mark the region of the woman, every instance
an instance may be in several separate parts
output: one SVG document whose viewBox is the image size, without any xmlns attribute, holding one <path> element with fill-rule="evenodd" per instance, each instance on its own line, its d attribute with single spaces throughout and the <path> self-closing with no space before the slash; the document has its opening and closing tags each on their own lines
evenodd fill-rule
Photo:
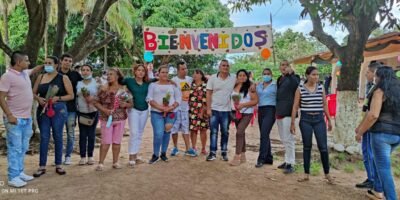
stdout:
<svg viewBox="0 0 400 200">
<path fill-rule="evenodd" d="M 144 65 L 140 64 L 133 67 L 134 78 L 125 78 L 124 83 L 133 95 L 133 100 L 134 104 L 132 108 L 128 110 L 128 120 L 130 129 L 129 154 L 129 166 L 133 168 L 136 164 L 144 162 L 137 156 L 139 152 L 142 138 L 147 121 L 148 117 L 148 103 L 146 102 L 146 98 L 148 90 L 150 84 L 149 80 L 148 71 Z"/>
<path fill-rule="evenodd" d="M 260 135 L 260 142 L 259 155 L 255 167 L 259 168 L 266 164 L 273 165 L 273 158 L 271 148 L 270 133 L 275 122 L 276 100 L 277 87 L 276 82 L 274 82 L 272 78 L 273 76 L 271 69 L 265 68 L 263 71 L 263 82 L 257 85 L 256 91 L 258 96 L 260 100 L 258 104 L 258 120 Z"/>
<path fill-rule="evenodd" d="M 121 84 L 123 80 L 123 75 L 119 69 L 114 67 L 109 69 L 107 75 L 107 85 L 102 86 L 99 91 L 97 95 L 97 99 L 94 104 L 96 108 L 100 111 L 101 137 L 100 154 L 100 158 L 99 163 L 96 169 L 98 171 L 102 171 L 104 167 L 104 161 L 110 146 L 112 143 L 113 163 L 112 167 L 115 169 L 120 169 L 121 167 L 118 161 L 121 145 L 122 138 L 125 130 L 125 121 L 127 118 L 127 108 L 132 108 L 132 100 L 131 96 L 124 88 Z"/>
<path fill-rule="evenodd" d="M 234 119 L 237 131 L 236 134 L 236 148 L 235 155 L 234 159 L 230 163 L 231 166 L 237 166 L 242 163 L 246 162 L 245 151 L 246 153 L 246 148 L 245 131 L 249 124 L 252 118 L 253 114 L 253 106 L 257 105 L 258 101 L 258 97 L 255 91 L 251 91 L 250 88 L 251 84 L 249 75 L 246 70 L 242 69 L 236 73 L 237 81 L 231 95 L 231 101 L 232 115 L 236 117 Z"/>
<path fill-rule="evenodd" d="M 56 173 L 60 175 L 65 175 L 66 171 L 61 167 L 62 161 L 63 139 L 63 127 L 67 119 L 67 110 L 65 102 L 73 99 L 74 97 L 72 85 L 67 76 L 62 75 L 57 72 L 55 67 L 58 63 L 58 58 L 49 55 L 45 60 L 44 69 L 46 73 L 38 76 L 38 77 L 33 88 L 34 98 L 39 104 L 37 112 L 37 119 L 40 131 L 40 158 L 39 169 L 34 173 L 34 177 L 39 177 L 46 173 L 46 168 L 48 149 L 51 134 L 49 129 L 52 129 L 52 133 L 55 146 L 55 157 Z"/>
<path fill-rule="evenodd" d="M 159 81 L 154 83 L 150 84 L 148 92 L 147 99 L 151 107 L 151 121 L 153 129 L 153 153 L 152 157 L 149 162 L 150 165 L 158 161 L 160 157 L 164 161 L 168 161 L 166 154 L 170 138 L 171 129 L 174 123 L 176 118 L 175 113 L 176 108 L 179 106 L 181 99 L 181 94 L 178 88 L 169 81 L 168 76 L 169 71 L 167 66 L 163 65 L 158 69 L 159 77 Z M 160 153 L 160 147 L 161 149 L 161 156 Z"/>
<path fill-rule="evenodd" d="M 191 139 L 193 148 L 197 153 L 196 143 L 197 145 L 197 135 L 200 130 L 200 134 L 202 147 L 201 153 L 204 155 L 208 154 L 205 148 L 206 144 L 207 136 L 206 134 L 209 127 L 209 123 L 206 114 L 206 90 L 207 82 L 206 84 L 207 79 L 205 78 L 204 74 L 200 69 L 195 69 L 193 76 L 193 84 L 192 82 L 189 98 L 189 108 L 190 106 L 189 115 L 189 128 L 191 132 Z"/>
<path fill-rule="evenodd" d="M 328 130 L 331 131 L 332 127 L 324 90 L 323 85 L 319 84 L 319 73 L 316 67 L 312 66 L 307 68 L 305 73 L 306 79 L 304 84 L 300 84 L 296 92 L 291 117 L 291 133 L 296 134 L 295 126 L 295 122 L 298 111 L 300 107 L 301 114 L 299 126 L 302 134 L 304 167 L 305 176 L 297 181 L 302 182 L 309 181 L 312 141 L 312 136 L 314 131 L 321 158 L 325 175 L 325 177 L 330 184 L 334 183 L 333 179 L 329 174 L 330 167 L 329 166 L 329 157 L 327 143 L 327 130 L 324 118 L 324 112 L 328 122 Z"/>
<path fill-rule="evenodd" d="M 95 142 L 96 128 L 98 121 L 98 112 L 96 108 L 93 104 L 89 102 L 91 96 L 92 98 L 98 93 L 98 85 L 96 81 L 92 76 L 93 66 L 86 64 L 82 66 L 81 65 L 80 69 L 83 80 L 77 83 L 77 103 L 79 131 L 80 132 L 79 141 L 80 154 L 81 158 L 79 165 L 86 165 L 84 164 L 93 165 L 94 163 L 93 154 Z M 85 158 L 88 157 L 88 160 Z"/>
<path fill-rule="evenodd" d="M 371 135 L 371 144 L 374 162 L 373 166 L 375 173 L 373 190 L 369 190 L 367 194 L 371 199 L 383 199 L 383 193 L 387 200 L 395 200 L 399 196 L 397 196 L 391 170 L 391 152 L 395 151 L 400 142 L 400 82 L 397 78 L 392 68 L 388 66 L 381 67 L 378 67 L 375 73 L 375 88 L 369 97 L 368 112 L 366 117 L 356 130 L 356 139 L 359 143 L 364 133 L 368 131 Z"/>
</svg>

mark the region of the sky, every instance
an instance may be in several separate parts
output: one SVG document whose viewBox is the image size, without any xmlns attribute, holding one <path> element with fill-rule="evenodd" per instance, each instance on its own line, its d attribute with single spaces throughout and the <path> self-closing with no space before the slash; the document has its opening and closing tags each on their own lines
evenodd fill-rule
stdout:
<svg viewBox="0 0 400 200">
<path fill-rule="evenodd" d="M 290 3 L 286 0 L 270 0 L 273 2 L 264 5 L 252 6 L 253 10 L 249 12 L 245 11 L 230 13 L 230 18 L 233 22 L 235 27 L 243 26 L 260 25 L 270 24 L 270 12 L 272 15 L 273 25 L 273 29 L 279 32 L 283 32 L 290 28 L 295 31 L 303 33 L 308 36 L 312 29 L 312 23 L 309 17 L 302 19 L 300 16 L 300 14 L 303 9 L 300 3 L 296 1 Z M 347 31 L 343 31 L 340 27 L 336 27 L 328 25 L 324 26 L 324 31 L 330 34 L 337 40 L 339 44 L 342 43 L 343 39 L 347 34 Z M 400 10 L 395 8 L 394 15 L 398 18 L 400 18 Z M 226 4 L 228 0 L 220 0 L 221 4 Z"/>
</svg>

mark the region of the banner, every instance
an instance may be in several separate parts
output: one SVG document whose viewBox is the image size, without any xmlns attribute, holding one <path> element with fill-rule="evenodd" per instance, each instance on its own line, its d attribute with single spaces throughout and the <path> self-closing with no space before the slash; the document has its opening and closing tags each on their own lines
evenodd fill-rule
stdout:
<svg viewBox="0 0 400 200">
<path fill-rule="evenodd" d="M 265 25 L 263 26 L 235 27 L 231 28 L 213 28 L 209 29 L 205 28 L 198 29 L 184 28 L 170 28 L 148 27 L 144 27 L 143 40 L 144 38 L 144 47 L 145 51 L 153 52 L 154 55 L 168 55 L 199 54 L 212 54 L 235 53 L 260 52 L 266 48 L 271 49 L 272 45 L 272 29 L 270 25 Z"/>
</svg>

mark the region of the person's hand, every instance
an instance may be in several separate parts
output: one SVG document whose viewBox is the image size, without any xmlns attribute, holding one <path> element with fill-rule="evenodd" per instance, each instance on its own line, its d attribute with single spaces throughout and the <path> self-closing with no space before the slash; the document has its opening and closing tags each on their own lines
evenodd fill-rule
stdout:
<svg viewBox="0 0 400 200">
<path fill-rule="evenodd" d="M 257 84 L 251 84 L 250 88 L 249 89 L 250 92 L 256 92 L 256 88 Z"/>
<path fill-rule="evenodd" d="M 152 71 L 153 69 L 153 64 L 152 63 L 148 63 L 147 66 L 148 71 Z"/>
<path fill-rule="evenodd" d="M 59 97 L 58 96 L 54 96 L 52 99 L 52 103 L 54 104 L 58 101 Z"/>
<path fill-rule="evenodd" d="M 356 135 L 359 131 L 359 127 L 358 126 L 355 130 Z"/>
<path fill-rule="evenodd" d="M 292 74 L 294 72 L 292 68 L 289 66 L 288 67 L 287 66 L 285 70 L 287 74 Z"/>
<path fill-rule="evenodd" d="M 244 108 L 243 104 L 238 104 L 237 109 L 238 110 L 240 110 Z"/>
<path fill-rule="evenodd" d="M 38 103 L 43 107 L 44 107 L 46 103 L 47 103 L 45 98 L 39 97 L 38 99 Z"/>
<path fill-rule="evenodd" d="M 120 101 L 119 103 L 119 107 L 122 108 L 128 108 L 129 107 L 129 103 L 128 103 L 124 101 Z"/>
<path fill-rule="evenodd" d="M 8 123 L 12 124 L 17 125 L 17 118 L 16 118 L 11 114 L 9 115 L 7 115 L 7 119 Z"/>
<path fill-rule="evenodd" d="M 113 111 L 109 109 L 104 109 L 103 113 L 108 116 L 112 115 Z"/>
<path fill-rule="evenodd" d="M 332 131 L 332 124 L 330 119 L 328 122 L 328 131 Z"/>
<path fill-rule="evenodd" d="M 359 143 L 361 143 L 362 139 L 362 135 L 358 133 L 357 133 L 355 137 L 356 141 Z"/>
<path fill-rule="evenodd" d="M 296 128 L 294 123 L 291 123 L 290 130 L 291 134 L 295 135 L 296 133 Z"/>
<path fill-rule="evenodd" d="M 211 116 L 212 114 L 212 113 L 211 109 L 207 109 L 207 116 Z"/>
</svg>

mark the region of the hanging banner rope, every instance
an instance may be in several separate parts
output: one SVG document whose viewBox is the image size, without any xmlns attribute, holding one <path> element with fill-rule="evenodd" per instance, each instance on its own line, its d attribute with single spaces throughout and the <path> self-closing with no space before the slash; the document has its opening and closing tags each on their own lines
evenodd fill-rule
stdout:
<svg viewBox="0 0 400 200">
<path fill-rule="evenodd" d="M 144 38 L 144 47 L 145 51 L 153 52 L 154 55 L 160 55 L 207 54 L 239 53 L 254 52 L 260 52 L 265 49 L 268 49 L 272 53 L 272 30 L 270 25 L 266 25 L 262 26 L 237 27 L 229 28 L 201 29 L 177 28 L 144 27 L 143 40 Z"/>
</svg>

